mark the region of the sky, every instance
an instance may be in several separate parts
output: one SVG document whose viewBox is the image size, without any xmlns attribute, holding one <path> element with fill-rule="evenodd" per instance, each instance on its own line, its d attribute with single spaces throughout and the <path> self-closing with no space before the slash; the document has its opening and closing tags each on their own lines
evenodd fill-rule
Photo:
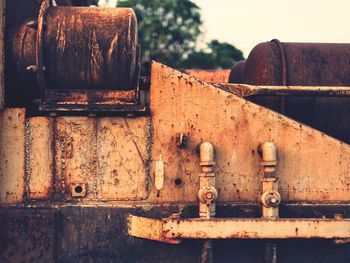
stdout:
<svg viewBox="0 0 350 263">
<path fill-rule="evenodd" d="M 327 42 L 350 43 L 350 0 L 242 0 L 238 1 L 234 0 L 193 0 L 201 9 L 202 17 L 204 21 L 204 33 L 203 40 L 208 41 L 212 39 L 217 39 L 234 45 L 239 49 L 241 49 L 246 57 L 256 44 L 276 38 L 283 42 Z"/>
</svg>

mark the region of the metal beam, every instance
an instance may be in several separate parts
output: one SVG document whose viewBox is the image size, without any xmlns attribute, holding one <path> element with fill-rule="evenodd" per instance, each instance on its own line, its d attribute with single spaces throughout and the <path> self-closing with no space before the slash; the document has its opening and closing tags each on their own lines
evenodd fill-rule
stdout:
<svg viewBox="0 0 350 263">
<path fill-rule="evenodd" d="M 232 93 L 240 97 L 263 96 L 298 96 L 305 97 L 309 96 L 324 97 L 350 97 L 350 87 L 340 87 L 318 86 L 258 86 L 242 84 L 215 84 L 216 87 L 223 89 Z"/>
<path fill-rule="evenodd" d="M 350 238 L 350 219 L 342 219 L 338 220 L 332 219 L 305 219 L 301 218 L 285 219 L 287 218 L 274 220 L 258 218 L 210 219 L 171 219 L 151 219 L 140 217 L 130 216 L 129 221 L 129 234 L 133 236 L 160 241 L 164 241 L 184 239 L 232 239 L 236 238 L 241 239 L 287 239 L 298 238 L 309 239 L 313 238 L 332 239 L 341 239 Z"/>
</svg>

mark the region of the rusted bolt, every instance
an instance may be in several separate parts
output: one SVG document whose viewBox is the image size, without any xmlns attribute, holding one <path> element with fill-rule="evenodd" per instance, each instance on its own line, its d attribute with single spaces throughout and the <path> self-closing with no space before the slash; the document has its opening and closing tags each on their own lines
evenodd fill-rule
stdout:
<svg viewBox="0 0 350 263">
<path fill-rule="evenodd" d="M 343 214 L 334 214 L 334 219 L 337 220 L 343 220 L 344 218 Z"/>
<path fill-rule="evenodd" d="M 86 186 L 86 184 L 84 183 L 72 183 L 71 186 L 71 193 L 72 197 L 85 197 L 87 193 Z"/>
<path fill-rule="evenodd" d="M 276 191 L 270 191 L 263 193 L 261 197 L 261 201 L 264 206 L 269 207 L 276 207 L 280 204 L 281 200 L 281 198 L 280 194 Z"/>
<path fill-rule="evenodd" d="M 27 23 L 26 25 L 31 28 L 36 29 L 38 28 L 38 21 L 34 20 L 32 20 L 28 22 Z"/>
<path fill-rule="evenodd" d="M 37 73 L 39 69 L 37 65 L 29 65 L 31 66 L 27 66 L 26 69 L 28 71 L 33 73 Z"/>
<path fill-rule="evenodd" d="M 198 196 L 199 200 L 203 203 L 210 203 L 216 200 L 218 194 L 216 189 L 214 187 L 210 186 L 202 188 L 198 192 Z"/>
<path fill-rule="evenodd" d="M 206 194 L 205 192 L 205 198 L 208 200 L 212 200 L 214 196 L 215 195 L 211 192 L 207 192 Z"/>
<path fill-rule="evenodd" d="M 181 215 L 181 213 L 175 213 L 171 215 L 170 218 L 171 219 L 175 219 L 173 220 L 180 219 Z"/>
<path fill-rule="evenodd" d="M 186 148 L 188 141 L 188 137 L 183 133 L 178 133 L 176 136 L 176 145 L 180 148 Z"/>
</svg>

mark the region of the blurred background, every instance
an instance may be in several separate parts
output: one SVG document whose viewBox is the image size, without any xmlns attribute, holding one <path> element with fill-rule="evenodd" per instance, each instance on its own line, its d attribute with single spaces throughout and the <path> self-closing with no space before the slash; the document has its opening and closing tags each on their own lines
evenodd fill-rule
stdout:
<svg viewBox="0 0 350 263">
<path fill-rule="evenodd" d="M 254 46 L 261 42 L 267 41 L 276 38 L 283 42 L 327 42 L 350 43 L 350 32 L 348 28 L 350 8 L 350 1 L 346 0 L 269 0 L 265 1 L 257 0 L 239 1 L 219 0 L 100 0 L 98 5 L 112 7 L 117 6 L 134 8 L 137 14 L 139 22 L 139 40 L 142 46 L 142 61 L 154 59 L 176 68 L 220 69 L 231 68 L 234 62 L 247 57 Z"/>
</svg>

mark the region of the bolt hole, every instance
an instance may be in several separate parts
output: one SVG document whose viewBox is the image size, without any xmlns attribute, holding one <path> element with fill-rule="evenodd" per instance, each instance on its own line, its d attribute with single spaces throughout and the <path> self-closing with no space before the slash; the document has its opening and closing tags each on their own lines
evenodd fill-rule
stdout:
<svg viewBox="0 0 350 263">
<path fill-rule="evenodd" d="M 177 185 L 178 186 L 182 184 L 182 179 L 178 178 L 176 178 L 175 181 L 175 185 Z"/>
<path fill-rule="evenodd" d="M 83 189 L 81 186 L 76 186 L 74 189 L 75 192 L 79 194 L 80 193 L 82 193 Z"/>
</svg>

